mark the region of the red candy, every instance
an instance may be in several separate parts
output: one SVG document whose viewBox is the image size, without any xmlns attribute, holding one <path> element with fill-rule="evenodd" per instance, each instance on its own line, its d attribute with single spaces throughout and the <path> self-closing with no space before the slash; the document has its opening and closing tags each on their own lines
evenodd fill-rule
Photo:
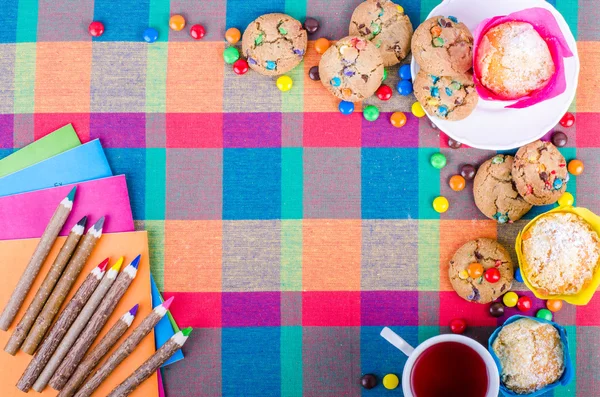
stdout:
<svg viewBox="0 0 600 397">
<path fill-rule="evenodd" d="M 575 122 L 575 118 L 573 114 L 569 112 L 567 112 L 561 119 L 559 123 L 560 123 L 560 125 L 567 128 L 573 126 Z"/>
<path fill-rule="evenodd" d="M 518 309 L 523 312 L 526 311 L 530 310 L 532 306 L 532 303 L 530 298 L 526 296 L 523 296 L 519 298 L 517 304 Z"/>
<path fill-rule="evenodd" d="M 393 92 L 392 90 L 389 86 L 385 85 L 381 85 L 377 90 L 376 93 L 377 97 L 381 100 L 385 101 L 389 100 L 392 96 Z"/>
<path fill-rule="evenodd" d="M 450 322 L 450 328 L 452 332 L 456 334 L 460 334 L 464 333 L 467 327 L 467 322 L 463 319 L 455 319 Z"/>
<path fill-rule="evenodd" d="M 485 271 L 484 276 L 486 280 L 490 283 L 495 283 L 499 281 L 500 279 L 500 271 L 495 266 L 494 268 L 490 268 Z"/>
<path fill-rule="evenodd" d="M 190 33 L 191 37 L 197 40 L 201 39 L 203 38 L 205 34 L 205 30 L 203 26 L 199 24 L 194 24 L 190 29 Z"/>
<path fill-rule="evenodd" d="M 233 69 L 236 74 L 241 75 L 245 74 L 248 70 L 248 64 L 246 60 L 242 59 L 238 59 L 233 65 Z"/>
<path fill-rule="evenodd" d="M 91 22 L 88 28 L 88 31 L 90 35 L 94 37 L 98 37 L 102 35 L 104 31 L 104 26 L 101 22 L 97 21 L 92 21 L 94 22 Z"/>
</svg>

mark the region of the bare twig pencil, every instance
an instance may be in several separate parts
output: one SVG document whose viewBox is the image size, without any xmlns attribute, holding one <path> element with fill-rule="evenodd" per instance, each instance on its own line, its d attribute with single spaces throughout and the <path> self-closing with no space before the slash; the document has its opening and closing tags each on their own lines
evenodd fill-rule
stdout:
<svg viewBox="0 0 600 397">
<path fill-rule="evenodd" d="M 78 338 L 54 374 L 49 383 L 52 388 L 56 390 L 61 390 L 75 370 L 81 361 L 85 353 L 98 335 L 101 330 L 114 310 L 117 304 L 126 291 L 137 274 L 137 269 L 141 257 L 139 254 L 121 273 Z"/>
<path fill-rule="evenodd" d="M 104 222 L 104 217 L 101 217 L 93 226 L 89 228 L 86 234 L 81 241 L 54 289 L 37 318 L 22 347 L 23 351 L 28 354 L 33 354 L 42 340 L 48 330 L 74 283 L 84 266 L 93 249 L 100 238 L 102 234 L 102 229 Z"/>
<path fill-rule="evenodd" d="M 127 378 L 110 393 L 108 397 L 122 397 L 127 396 L 133 392 L 139 385 L 147 379 L 178 350 L 182 347 L 190 335 L 192 328 L 188 327 L 179 332 L 174 335 L 147 360 Z"/>
<path fill-rule="evenodd" d="M 13 356 L 18 351 L 52 291 L 73 253 L 80 239 L 83 234 L 87 218 L 84 216 L 73 228 L 65 241 L 37 293 L 24 315 L 21 319 L 6 345 L 4 350 Z"/>
<path fill-rule="evenodd" d="M 18 283 L 0 317 L 0 329 L 5 331 L 8 330 L 23 302 L 52 247 L 57 237 L 65 223 L 72 209 L 76 190 L 75 186 L 70 192 L 60 203 L 46 227 L 34 252 Z"/>
<path fill-rule="evenodd" d="M 58 340 L 52 344 L 52 348 L 49 352 L 40 370 L 37 374 L 33 384 L 33 389 L 38 392 L 42 392 L 47 385 L 56 370 L 68 352 L 104 297 L 115 281 L 123 261 L 122 256 L 109 270 L 85 305 L 62 333 L 58 336 Z M 40 353 L 46 341 L 46 339 L 38 352 Z"/>
<path fill-rule="evenodd" d="M 45 339 L 37 353 L 27 367 L 17 384 L 17 388 L 22 391 L 27 392 L 31 387 L 44 367 L 60 340 L 85 304 L 101 282 L 102 277 L 104 274 L 107 261 L 105 261 L 91 271 L 61 314 Z"/>
<path fill-rule="evenodd" d="M 121 317 L 113 326 L 101 340 L 84 358 L 59 394 L 59 397 L 69 397 L 73 396 L 81 384 L 100 361 L 117 342 L 131 325 L 139 306 L 137 304 Z"/>
<path fill-rule="evenodd" d="M 174 297 L 171 298 L 154 308 L 152 312 L 133 330 L 131 334 L 107 359 L 94 373 L 77 393 L 75 397 L 89 397 L 114 370 L 117 366 L 131 354 L 140 343 L 152 330 L 164 316 L 173 301 Z"/>
</svg>

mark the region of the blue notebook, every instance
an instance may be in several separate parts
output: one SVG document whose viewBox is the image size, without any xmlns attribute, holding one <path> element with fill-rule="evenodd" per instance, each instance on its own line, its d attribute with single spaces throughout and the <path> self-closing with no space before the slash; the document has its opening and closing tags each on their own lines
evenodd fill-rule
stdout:
<svg viewBox="0 0 600 397">
<path fill-rule="evenodd" d="M 97 139 L 77 147 L 0 178 L 0 196 L 4 196 L 63 185 L 112 176 L 112 172 L 99 140 Z"/>
<path fill-rule="evenodd" d="M 155 344 L 157 349 L 163 345 L 166 341 L 172 337 L 175 333 L 167 315 L 165 315 L 154 328 L 155 334 Z M 151 276 L 152 307 L 156 307 L 164 301 L 163 300 L 152 275 Z M 176 362 L 184 358 L 181 348 L 172 355 L 161 367 L 161 368 Z"/>
</svg>

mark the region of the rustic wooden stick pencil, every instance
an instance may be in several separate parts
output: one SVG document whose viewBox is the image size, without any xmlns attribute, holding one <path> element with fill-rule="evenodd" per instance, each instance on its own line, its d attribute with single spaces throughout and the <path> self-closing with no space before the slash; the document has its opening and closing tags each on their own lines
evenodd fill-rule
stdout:
<svg viewBox="0 0 600 397">
<path fill-rule="evenodd" d="M 73 297 L 62 312 L 46 338 L 24 372 L 17 384 L 17 388 L 25 392 L 29 390 L 46 364 L 60 340 L 88 300 L 98 287 L 105 272 L 107 261 L 105 261 L 92 270 L 83 282 Z"/>
<path fill-rule="evenodd" d="M 83 234 L 87 218 L 85 215 L 71 230 L 69 234 L 38 291 L 36 295 L 18 324 L 15 330 L 8 341 L 4 349 L 8 354 L 15 355 L 25 339 L 33 324 L 48 298 L 72 255 L 80 239 Z"/>
<path fill-rule="evenodd" d="M 37 318 L 31 330 L 22 346 L 22 350 L 26 353 L 32 355 L 35 351 L 51 325 L 60 308 L 84 266 L 92 251 L 102 234 L 102 229 L 105 217 L 101 217 L 93 226 L 89 228 L 86 234 L 81 241 L 51 294 Z"/>
<path fill-rule="evenodd" d="M 38 392 L 42 392 L 47 385 L 56 370 L 68 352 L 104 297 L 115 281 L 123 261 L 122 256 L 108 271 L 94 292 L 85 305 L 71 322 L 64 330 L 53 345 L 35 379 L 32 388 Z M 108 257 L 105 261 L 108 263 Z M 42 350 L 42 346 L 38 353 Z"/>
<path fill-rule="evenodd" d="M 127 330 L 131 326 L 139 306 L 137 304 L 123 315 L 113 326 L 101 340 L 84 358 L 68 381 L 58 395 L 60 397 L 72 397 L 85 379 L 100 361 L 117 342 L 119 339 Z"/>
<path fill-rule="evenodd" d="M 152 330 L 164 316 L 167 312 L 174 298 L 173 296 L 166 301 L 154 308 L 152 312 L 139 324 L 125 340 L 107 359 L 95 372 L 75 395 L 77 397 L 89 397 L 114 370 L 121 362 L 131 354 L 140 343 Z"/>
<path fill-rule="evenodd" d="M 23 302 L 52 247 L 57 237 L 65 223 L 72 209 L 76 190 L 76 185 L 65 198 L 60 203 L 54 213 L 45 229 L 31 258 L 0 317 L 0 329 L 6 331 L 12 323 Z"/>
<path fill-rule="evenodd" d="M 114 310 L 117 304 L 132 282 L 136 275 L 141 255 L 138 255 L 121 273 L 78 338 L 54 374 L 49 383 L 52 388 L 56 390 L 61 390 L 75 370 L 81 361 L 85 353 L 96 338 L 103 327 Z"/>
<path fill-rule="evenodd" d="M 190 335 L 192 328 L 188 327 L 179 332 L 174 335 L 137 369 L 108 395 L 108 397 L 122 397 L 127 396 L 133 392 L 139 385 L 147 379 L 178 350 L 182 347 Z"/>
</svg>

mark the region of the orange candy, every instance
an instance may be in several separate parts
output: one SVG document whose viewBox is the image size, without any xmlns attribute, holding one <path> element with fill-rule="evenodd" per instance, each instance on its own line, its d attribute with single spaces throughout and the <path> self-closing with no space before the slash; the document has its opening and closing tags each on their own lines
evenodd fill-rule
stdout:
<svg viewBox="0 0 600 397">
<path fill-rule="evenodd" d="M 184 28 L 185 24 L 185 20 L 183 16 L 179 15 L 172 15 L 169 21 L 169 25 L 172 30 L 176 31 L 180 31 Z"/>
<path fill-rule="evenodd" d="M 235 28 L 229 28 L 225 33 L 225 37 L 226 41 L 233 45 L 237 43 L 240 39 L 241 37 L 241 33 L 239 29 Z"/>
<path fill-rule="evenodd" d="M 549 311 L 550 310 L 552 312 L 556 312 L 562 309 L 563 304 L 562 300 L 552 299 L 546 301 L 546 305 Z"/>
<path fill-rule="evenodd" d="M 325 38 L 320 38 L 315 41 L 315 42 L 314 46 L 317 53 L 322 54 L 330 47 L 330 41 Z"/>
<path fill-rule="evenodd" d="M 568 163 L 568 172 L 576 176 L 582 174 L 584 170 L 584 165 L 582 161 L 576 159 L 572 160 Z"/>
<path fill-rule="evenodd" d="M 390 120 L 390 122 L 394 127 L 399 128 L 405 125 L 407 120 L 406 115 L 402 112 L 395 112 L 391 115 Z"/>
<path fill-rule="evenodd" d="M 467 269 L 468 273 L 471 278 L 476 279 L 482 276 L 484 272 L 484 268 L 483 267 L 480 263 L 474 262 L 469 265 Z"/>
<path fill-rule="evenodd" d="M 466 185 L 466 183 L 465 178 L 460 175 L 454 175 L 450 178 L 449 183 L 449 185 L 452 190 L 456 191 L 460 191 L 464 189 Z"/>
<path fill-rule="evenodd" d="M 441 35 L 442 31 L 441 27 L 438 24 L 431 29 L 431 33 L 433 37 L 439 37 Z"/>
</svg>

